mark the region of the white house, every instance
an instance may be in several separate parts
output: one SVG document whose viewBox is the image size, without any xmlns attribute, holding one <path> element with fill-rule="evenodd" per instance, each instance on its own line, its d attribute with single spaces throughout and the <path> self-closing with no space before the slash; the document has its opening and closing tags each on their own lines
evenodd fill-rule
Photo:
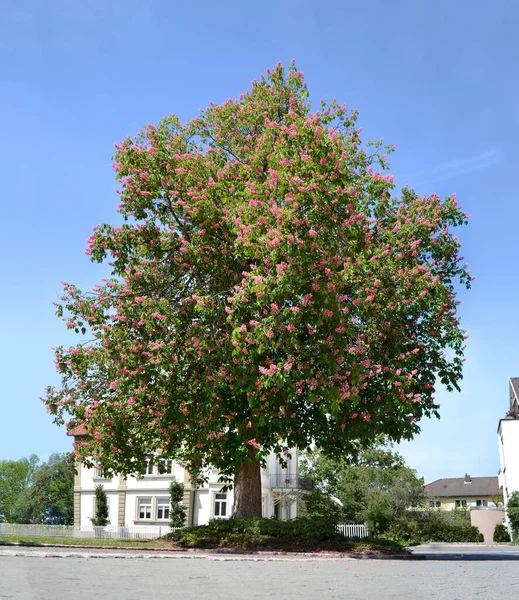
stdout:
<svg viewBox="0 0 519 600">
<path fill-rule="evenodd" d="M 160 459 L 159 464 L 148 462 L 143 473 L 136 477 L 125 477 L 118 475 L 111 478 L 106 478 L 99 469 L 89 468 L 78 462 L 77 466 L 74 489 L 74 525 L 88 528 L 95 513 L 94 490 L 96 485 L 102 484 L 107 495 L 109 507 L 109 525 L 123 527 L 155 526 L 168 525 L 170 508 L 168 487 L 173 478 L 184 483 L 184 503 L 187 508 L 187 525 L 206 525 L 211 518 L 229 518 L 233 503 L 233 491 L 222 492 L 222 484 L 218 482 L 218 473 L 211 471 L 208 482 L 202 486 L 194 486 L 188 474 L 178 463 L 168 459 Z M 274 516 L 283 520 L 297 517 L 299 497 L 308 489 L 308 482 L 298 476 L 298 451 L 293 451 L 286 467 L 282 467 L 274 455 L 269 457 L 266 471 L 262 469 L 262 513 L 264 517 Z M 84 427 L 77 427 L 67 434 L 77 438 L 87 435 Z"/>
<path fill-rule="evenodd" d="M 519 378 L 510 378 L 509 385 L 509 410 L 504 418 L 499 421 L 497 433 L 498 438 L 500 465 L 500 470 L 498 474 L 499 484 L 502 489 L 505 507 L 507 505 L 509 496 L 515 491 L 519 491 Z"/>
</svg>

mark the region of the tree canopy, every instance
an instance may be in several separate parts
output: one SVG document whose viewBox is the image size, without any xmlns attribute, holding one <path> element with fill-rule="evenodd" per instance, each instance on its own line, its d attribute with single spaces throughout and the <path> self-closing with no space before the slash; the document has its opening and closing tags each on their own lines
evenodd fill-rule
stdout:
<svg viewBox="0 0 519 600">
<path fill-rule="evenodd" d="M 457 388 L 461 375 L 464 337 L 456 310 L 455 283 L 469 286 L 471 277 L 458 254 L 460 244 L 450 229 L 468 220 L 454 197 L 421 196 L 408 186 L 396 197 L 392 176 L 387 173 L 387 151 L 380 142 L 362 144 L 356 113 L 334 101 L 311 106 L 302 72 L 279 65 L 238 98 L 211 106 L 183 125 L 174 114 L 117 145 L 113 164 L 121 185 L 120 224 L 95 226 L 86 251 L 94 262 L 110 261 L 112 276 L 87 293 L 67 282 L 56 312 L 83 339 L 72 348 L 57 347 L 56 362 L 62 381 L 59 388 L 48 388 L 45 403 L 59 425 L 71 416 L 68 426 L 85 425 L 90 435 L 76 446 L 76 453 L 91 465 L 101 462 L 103 469 L 131 473 L 141 470 L 145 456 L 160 452 L 181 460 L 196 478 L 209 465 L 231 479 L 247 465 L 259 463 L 272 451 L 283 458 L 291 447 L 307 448 L 312 443 L 329 452 L 349 452 L 385 434 L 392 441 L 414 436 L 421 418 L 438 413 L 433 394 L 437 377 L 450 389 Z M 251 477 L 259 479 L 259 466 Z"/>
<path fill-rule="evenodd" d="M 423 478 L 419 478 L 414 470 L 407 466 L 401 455 L 383 447 L 375 447 L 362 450 L 355 458 L 342 455 L 329 457 L 317 451 L 307 454 L 302 467 L 303 473 L 311 478 L 315 485 L 315 491 L 309 496 L 304 498 L 307 511 L 313 515 L 330 517 L 337 521 L 367 523 L 371 532 L 376 534 L 385 529 L 393 519 L 403 515 L 409 508 L 423 505 L 425 498 Z"/>
<path fill-rule="evenodd" d="M 4 514 L 7 521 L 14 523 L 41 523 L 71 525 L 73 521 L 74 460 L 71 454 L 59 454 L 55 453 L 50 456 L 48 461 L 39 464 L 39 458 L 35 455 L 15 461 L 0 461 L 0 514 Z"/>
<path fill-rule="evenodd" d="M 17 460 L 0 460 L 0 513 L 8 522 L 11 518 L 13 509 L 16 503 L 17 499 L 32 483 L 39 459 L 34 453 L 28 458 L 24 458 Z"/>
</svg>

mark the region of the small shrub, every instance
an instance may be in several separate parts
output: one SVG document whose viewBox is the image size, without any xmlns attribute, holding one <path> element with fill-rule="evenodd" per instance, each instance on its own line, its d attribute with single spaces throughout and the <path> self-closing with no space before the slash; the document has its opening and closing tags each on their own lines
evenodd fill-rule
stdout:
<svg viewBox="0 0 519 600">
<path fill-rule="evenodd" d="M 421 532 L 419 523 L 415 520 L 407 516 L 402 516 L 394 519 L 392 523 L 389 526 L 384 535 L 388 538 L 395 541 L 409 545 L 418 545 L 421 541 Z"/>
<path fill-rule="evenodd" d="M 182 503 L 184 491 L 184 485 L 181 483 L 176 481 L 172 481 L 169 487 L 170 499 L 170 527 L 175 528 L 183 527 L 185 524 L 187 510 L 186 506 Z"/>
<path fill-rule="evenodd" d="M 90 518 L 93 525 L 97 527 L 105 527 L 108 523 L 109 515 L 108 502 L 106 493 L 102 485 L 100 484 L 95 486 L 95 516 Z"/>
<path fill-rule="evenodd" d="M 498 523 L 495 528 L 493 536 L 493 541 L 499 543 L 510 542 L 510 536 L 508 531 L 506 527 L 503 523 Z"/>
</svg>

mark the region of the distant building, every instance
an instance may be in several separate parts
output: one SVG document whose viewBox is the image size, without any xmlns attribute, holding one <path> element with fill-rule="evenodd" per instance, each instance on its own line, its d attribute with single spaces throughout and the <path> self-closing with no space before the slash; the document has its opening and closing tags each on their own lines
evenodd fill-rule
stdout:
<svg viewBox="0 0 519 600">
<path fill-rule="evenodd" d="M 509 409 L 504 418 L 499 421 L 497 432 L 498 438 L 500 465 L 500 470 L 498 474 L 499 484 L 502 489 L 505 507 L 509 497 L 514 491 L 519 491 L 519 378 L 515 377 L 509 379 Z"/>
<path fill-rule="evenodd" d="M 490 507 L 495 506 L 501 498 L 501 491 L 499 486 L 498 477 L 471 477 L 467 473 L 465 477 L 455 478 L 447 478 L 439 479 L 424 486 L 425 493 L 428 500 L 428 506 L 442 510 L 452 510 L 456 508 L 460 509 L 474 507 Z"/>
<path fill-rule="evenodd" d="M 106 478 L 100 469 L 88 468 L 78 461 L 74 487 L 74 525 L 85 529 L 92 526 L 91 520 L 95 512 L 95 485 L 102 484 L 107 495 L 109 507 L 109 525 L 120 527 L 153 527 L 168 526 L 169 520 L 170 502 L 168 488 L 173 479 L 184 483 L 184 503 L 187 508 L 187 525 L 205 525 L 212 519 L 230 517 L 234 498 L 233 491 L 223 492 L 216 471 L 210 471 L 208 482 L 202 486 L 194 485 L 185 469 L 174 461 L 167 458 L 157 457 L 155 462 L 148 461 L 143 472 L 137 476 L 125 477 L 118 475 Z M 298 454 L 295 449 L 283 468 L 274 455 L 269 456 L 266 470 L 262 470 L 262 516 L 289 519 L 297 516 L 299 498 L 308 488 L 307 481 L 298 477 Z M 80 426 L 67 433 L 77 439 L 88 435 L 84 427 Z"/>
</svg>

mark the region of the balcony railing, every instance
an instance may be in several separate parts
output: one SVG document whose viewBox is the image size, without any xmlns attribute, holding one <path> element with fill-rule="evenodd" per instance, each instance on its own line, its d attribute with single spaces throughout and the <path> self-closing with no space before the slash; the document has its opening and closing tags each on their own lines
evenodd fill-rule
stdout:
<svg viewBox="0 0 519 600">
<path fill-rule="evenodd" d="M 309 491 L 312 489 L 313 485 L 311 480 L 304 477 L 300 477 L 296 475 L 277 474 L 275 475 L 270 475 L 270 482 L 271 488 L 275 488 L 287 490 L 298 490 Z"/>
</svg>

